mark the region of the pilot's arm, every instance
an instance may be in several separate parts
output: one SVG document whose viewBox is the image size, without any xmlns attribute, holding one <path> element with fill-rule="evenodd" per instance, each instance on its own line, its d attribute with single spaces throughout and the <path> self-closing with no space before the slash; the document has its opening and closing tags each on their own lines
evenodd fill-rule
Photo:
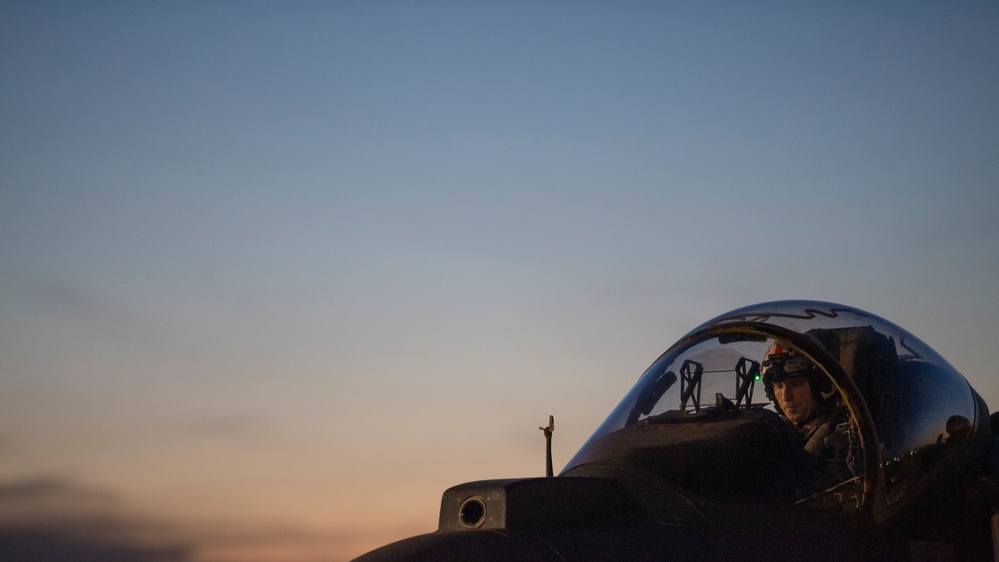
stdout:
<svg viewBox="0 0 999 562">
<path fill-rule="evenodd" d="M 803 437 L 805 450 L 811 457 L 813 461 L 820 462 L 826 455 L 826 439 L 832 435 L 836 430 L 838 420 L 836 415 L 825 416 L 814 426 L 810 429 L 805 431 Z"/>
<path fill-rule="evenodd" d="M 830 479 L 836 482 L 848 479 L 855 475 L 856 465 L 859 460 L 859 451 L 855 450 L 858 445 L 853 425 L 846 411 L 841 411 L 824 420 L 809 437 L 804 447 L 815 463 L 816 468 L 827 475 Z"/>
</svg>

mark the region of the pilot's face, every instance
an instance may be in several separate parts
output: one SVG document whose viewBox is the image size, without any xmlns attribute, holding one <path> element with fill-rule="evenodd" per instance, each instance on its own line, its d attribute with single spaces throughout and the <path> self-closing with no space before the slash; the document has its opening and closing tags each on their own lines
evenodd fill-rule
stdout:
<svg viewBox="0 0 999 562">
<path fill-rule="evenodd" d="M 810 388 L 810 384 L 807 377 L 793 377 L 773 384 L 774 394 L 778 404 L 785 415 L 792 423 L 800 423 L 808 419 L 814 411 L 817 405 Z"/>
</svg>

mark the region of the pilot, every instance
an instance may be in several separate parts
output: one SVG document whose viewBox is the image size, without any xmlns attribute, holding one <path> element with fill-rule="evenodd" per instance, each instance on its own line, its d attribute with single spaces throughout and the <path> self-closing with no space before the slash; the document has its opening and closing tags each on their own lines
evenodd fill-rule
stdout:
<svg viewBox="0 0 999 562">
<path fill-rule="evenodd" d="M 770 349 L 763 364 L 762 376 L 767 395 L 774 403 L 797 434 L 803 447 L 817 465 L 823 464 L 833 453 L 826 445 L 826 440 L 836 432 L 837 426 L 847 421 L 848 417 L 844 408 L 840 407 L 837 400 L 838 394 L 832 390 L 831 381 L 810 360 L 790 350 L 785 350 L 775 343 Z"/>
</svg>

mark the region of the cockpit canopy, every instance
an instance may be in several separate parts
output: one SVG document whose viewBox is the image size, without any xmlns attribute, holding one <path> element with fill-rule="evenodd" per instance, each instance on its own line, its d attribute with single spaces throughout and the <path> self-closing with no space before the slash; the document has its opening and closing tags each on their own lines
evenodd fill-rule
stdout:
<svg viewBox="0 0 999 562">
<path fill-rule="evenodd" d="M 912 334 L 872 314 L 842 305 L 811 301 L 781 301 L 745 307 L 712 319 L 689 333 L 657 359 L 562 472 L 569 475 L 584 466 L 611 465 L 651 472 L 694 493 L 746 501 L 831 505 L 841 511 L 859 511 L 869 506 L 876 490 L 888 506 L 911 490 L 925 486 L 929 477 L 945 468 L 960 444 L 989 425 L 983 402 L 950 364 Z M 798 440 L 807 428 L 788 423 L 764 386 L 765 365 L 776 349 L 789 350 L 817 366 L 811 384 L 830 421 L 828 435 L 823 435 L 821 457 L 804 455 Z"/>
</svg>

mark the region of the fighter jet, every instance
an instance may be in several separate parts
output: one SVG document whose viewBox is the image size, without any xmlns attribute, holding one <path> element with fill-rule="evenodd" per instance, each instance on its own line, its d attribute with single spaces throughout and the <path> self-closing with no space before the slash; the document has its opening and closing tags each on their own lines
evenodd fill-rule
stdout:
<svg viewBox="0 0 999 562">
<path fill-rule="evenodd" d="M 995 432 L 999 415 L 991 415 L 984 401 L 955 368 L 911 333 L 873 314 L 839 304 L 811 301 L 779 301 L 744 307 L 707 321 L 673 344 L 649 368 L 557 476 L 477 481 L 454 486 L 443 493 L 437 531 L 392 543 L 358 558 L 358 562 L 405 561 L 611 560 L 824 561 L 999 561 L 993 537 L 999 530 L 999 449 Z M 544 433 L 550 439 L 554 423 Z"/>
</svg>

